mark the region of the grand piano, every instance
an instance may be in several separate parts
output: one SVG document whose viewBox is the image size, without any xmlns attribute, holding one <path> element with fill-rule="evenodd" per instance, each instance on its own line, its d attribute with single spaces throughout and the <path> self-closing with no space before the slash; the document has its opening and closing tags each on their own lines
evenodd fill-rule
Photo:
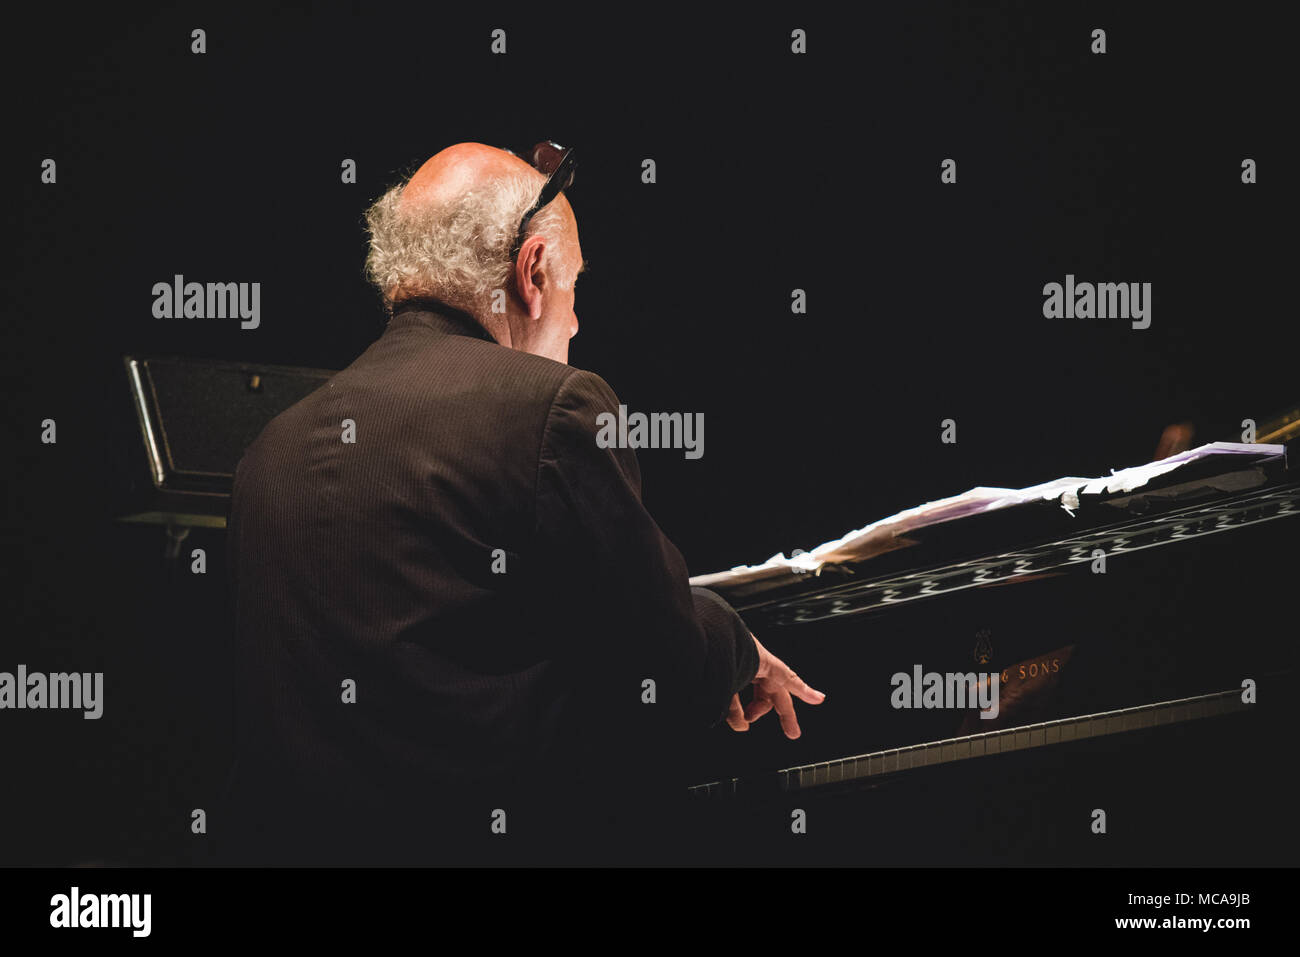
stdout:
<svg viewBox="0 0 1300 957">
<path fill-rule="evenodd" d="M 829 697 L 820 707 L 797 705 L 803 736 L 788 742 L 770 716 L 742 735 L 718 726 L 686 756 L 694 810 L 705 819 L 698 859 L 707 863 L 1293 865 L 1298 858 L 1294 682 L 1297 633 L 1295 611 L 1300 473 L 1295 461 L 1300 409 L 1261 426 L 1255 445 L 1182 458 L 1175 468 L 1048 484 L 1031 490 L 981 490 L 885 519 L 810 554 L 693 579 L 727 597 L 767 646 Z M 132 400 L 117 447 L 137 450 L 123 521 L 165 524 L 172 557 L 191 527 L 221 526 L 237 456 L 270 418 L 329 377 L 329 371 L 130 356 L 124 361 Z M 919 668 L 925 673 L 999 676 L 999 715 L 985 720 L 975 709 L 893 708 L 893 677 Z"/>
<path fill-rule="evenodd" d="M 1218 443 L 1098 480 L 1063 480 L 1026 490 L 981 490 L 895 516 L 807 554 L 692 579 L 727 596 L 762 641 L 829 697 L 818 708 L 796 704 L 804 734 L 791 743 L 768 718 L 743 735 L 717 728 L 690 758 L 695 777 L 690 792 L 719 845 L 710 851 L 736 863 L 1172 865 L 1295 864 L 1297 844 L 1293 687 L 1297 636 L 1294 599 L 1300 484 L 1290 443 L 1296 422 L 1255 446 Z M 914 679 L 930 672 L 998 684 L 997 716 L 969 707 L 899 707 L 898 674 Z"/>
</svg>

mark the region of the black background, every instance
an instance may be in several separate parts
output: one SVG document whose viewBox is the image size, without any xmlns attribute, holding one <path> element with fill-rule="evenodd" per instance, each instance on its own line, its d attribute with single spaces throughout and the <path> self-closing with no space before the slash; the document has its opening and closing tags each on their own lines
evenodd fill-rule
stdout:
<svg viewBox="0 0 1300 957">
<path fill-rule="evenodd" d="M 120 356 L 140 352 L 343 368 L 382 330 L 382 309 L 363 277 L 362 210 L 396 179 L 451 142 L 478 141 L 520 150 L 545 137 L 583 150 L 571 199 L 590 271 L 579 281 L 572 364 L 601 373 L 631 409 L 705 413 L 705 457 L 687 462 L 679 451 L 641 452 L 646 503 L 698 574 L 814 545 L 898 510 L 980 485 L 1016 487 L 1148 462 L 1165 424 L 1193 420 L 1197 441 L 1238 440 L 1242 418 L 1265 419 L 1297 395 L 1288 352 L 1294 339 L 1291 36 L 1260 7 L 1169 8 L 1087 4 L 873 4 L 857 8 L 611 9 L 591 18 L 566 7 L 451 15 L 441 6 L 284 8 L 245 17 L 216 4 L 152 13 L 39 11 L 8 35 L 5 171 L 11 240 L 5 272 L 6 499 L 3 669 L 107 671 L 106 718 L 8 712 L 0 721 L 6 757 L 0 862 L 188 860 L 189 814 L 221 787 L 230 757 L 221 533 L 194 532 L 211 557 L 203 579 L 164 566 L 161 530 L 115 526 L 111 413 L 127 397 Z M 1152 327 L 1137 332 L 1121 321 L 1044 319 L 1042 286 L 1069 273 L 1081 280 L 1153 283 Z M 178 273 L 191 280 L 262 283 L 262 325 L 152 318 L 152 285 Z M 790 54 L 791 28 L 808 30 L 808 55 Z M 508 55 L 489 54 L 494 27 L 508 30 Z M 39 442 L 41 419 L 57 419 L 58 445 Z M 940 444 L 940 420 L 958 421 L 958 444 Z M 807 290 L 808 315 L 791 315 L 791 289 Z M 958 184 L 940 184 L 940 162 L 957 159 Z M 1259 184 L 1241 184 L 1243 158 L 1259 162 Z M 193 28 L 207 30 L 207 54 L 189 53 Z M 57 185 L 39 182 L 44 158 L 58 161 Z M 1094 27 L 1107 30 L 1108 53 L 1089 52 Z M 641 183 L 641 160 L 657 161 L 658 183 Z M 357 161 L 358 183 L 339 181 L 344 158 Z"/>
</svg>

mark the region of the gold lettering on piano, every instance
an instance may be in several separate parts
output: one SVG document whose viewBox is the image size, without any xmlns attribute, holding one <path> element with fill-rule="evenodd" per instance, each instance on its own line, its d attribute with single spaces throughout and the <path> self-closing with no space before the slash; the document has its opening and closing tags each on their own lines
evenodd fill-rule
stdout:
<svg viewBox="0 0 1300 957">
<path fill-rule="evenodd" d="M 1059 657 L 1025 662 L 1002 671 L 1000 680 L 1005 684 L 1016 678 L 1023 680 L 1059 673 L 1063 660 Z"/>
<path fill-rule="evenodd" d="M 999 672 L 995 672 L 1000 680 L 1001 713 L 994 727 L 1011 726 L 1028 714 L 1050 708 L 1057 684 L 1073 653 L 1074 646 L 1070 645 L 1009 665 Z M 974 729 L 985 730 L 990 726 L 967 718 L 962 725 L 963 733 L 973 733 Z"/>
</svg>

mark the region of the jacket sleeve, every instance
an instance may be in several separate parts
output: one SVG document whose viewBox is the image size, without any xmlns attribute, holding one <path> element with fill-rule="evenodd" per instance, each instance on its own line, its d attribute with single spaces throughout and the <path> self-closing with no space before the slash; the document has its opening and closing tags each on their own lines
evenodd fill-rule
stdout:
<svg viewBox="0 0 1300 957">
<path fill-rule="evenodd" d="M 714 592 L 689 586 L 686 563 L 641 503 L 639 470 L 634 451 L 601 440 L 602 427 L 617 420 L 619 400 L 601 377 L 575 369 L 559 388 L 553 401 L 541 445 L 537 487 L 537 530 L 546 559 L 552 563 L 552 591 L 571 608 L 571 620 L 583 622 L 575 631 L 576 651 L 590 666 L 595 680 L 611 682 L 617 700 L 646 703 L 647 688 L 652 687 L 656 713 L 676 715 L 686 726 L 707 727 L 722 719 L 732 695 L 752 681 L 759 662 L 754 640 L 738 614 Z"/>
</svg>

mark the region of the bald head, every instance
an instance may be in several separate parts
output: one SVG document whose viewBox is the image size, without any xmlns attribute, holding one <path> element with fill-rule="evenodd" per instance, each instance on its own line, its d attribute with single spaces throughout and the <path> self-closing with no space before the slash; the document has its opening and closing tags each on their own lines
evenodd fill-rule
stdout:
<svg viewBox="0 0 1300 957">
<path fill-rule="evenodd" d="M 567 362 L 568 339 L 578 331 L 573 308 L 573 284 L 583 264 L 575 217 L 564 193 L 541 209 L 530 221 L 518 256 L 510 255 L 521 220 L 538 197 L 547 177 L 523 160 L 506 151 L 477 143 L 460 143 L 444 149 L 427 160 L 408 181 L 391 189 L 366 212 L 371 240 L 366 272 L 390 305 L 408 298 L 433 297 L 473 315 L 499 343 Z"/>
<path fill-rule="evenodd" d="M 471 191 L 487 188 L 504 180 L 520 178 L 535 185 L 538 191 L 546 183 L 546 176 L 519 157 L 505 150 L 478 143 L 460 143 L 446 148 L 428 159 L 412 176 L 401 191 L 400 209 L 405 214 L 412 214 L 421 209 L 430 209 L 455 202 Z M 562 228 L 560 238 L 567 244 L 575 243 L 577 227 L 576 218 L 566 197 L 561 193 L 549 206 L 559 217 Z"/>
<path fill-rule="evenodd" d="M 472 190 L 481 188 L 495 181 L 515 176 L 536 181 L 538 190 L 546 180 L 542 174 L 520 158 L 504 150 L 477 143 L 460 143 L 444 149 L 427 160 L 410 179 L 402 190 L 401 206 L 405 213 L 417 207 L 447 203 L 455 200 Z"/>
</svg>

